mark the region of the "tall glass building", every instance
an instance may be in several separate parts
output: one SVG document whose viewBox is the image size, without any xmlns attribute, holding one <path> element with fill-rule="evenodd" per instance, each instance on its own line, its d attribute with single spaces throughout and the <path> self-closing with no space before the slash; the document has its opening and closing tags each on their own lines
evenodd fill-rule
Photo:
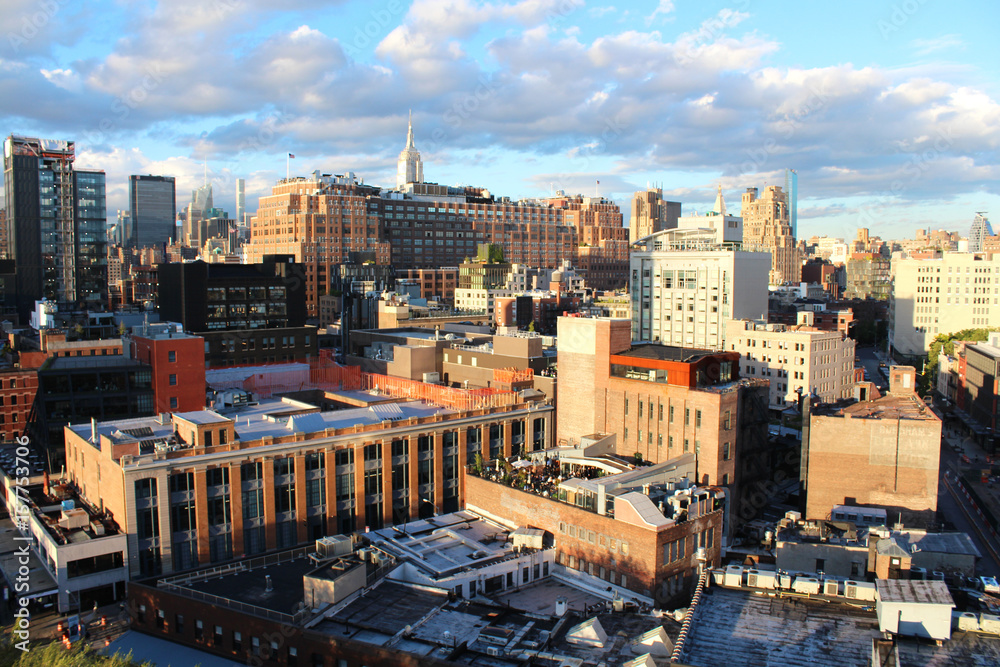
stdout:
<svg viewBox="0 0 1000 667">
<path fill-rule="evenodd" d="M 175 177 L 144 175 L 131 175 L 129 179 L 129 190 L 131 213 L 131 224 L 126 241 L 129 246 L 137 248 L 155 246 L 159 246 L 170 241 L 175 233 L 176 203 Z"/>
<path fill-rule="evenodd" d="M 10 135 L 4 141 L 4 182 L 8 235 L 8 257 L 16 261 L 16 306 L 22 321 L 27 322 L 36 301 L 46 299 L 73 306 L 107 304 L 106 249 L 106 185 L 103 171 L 74 171 L 75 142 L 22 137 Z"/>
<path fill-rule="evenodd" d="M 792 235 L 794 239 L 798 240 L 797 223 L 797 173 L 795 170 L 785 169 L 785 190 L 788 200 L 789 221 L 792 231 Z"/>
</svg>

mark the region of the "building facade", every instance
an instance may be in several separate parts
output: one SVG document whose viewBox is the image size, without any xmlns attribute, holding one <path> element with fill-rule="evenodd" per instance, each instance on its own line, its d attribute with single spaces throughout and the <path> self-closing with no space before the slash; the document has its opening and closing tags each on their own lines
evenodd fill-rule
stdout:
<svg viewBox="0 0 1000 667">
<path fill-rule="evenodd" d="M 647 238 L 633 249 L 630 261 L 631 271 L 632 337 L 636 340 L 659 342 L 665 345 L 711 349 L 721 349 L 724 343 L 726 322 L 732 319 L 755 319 L 767 315 L 767 284 L 770 259 L 766 253 L 741 251 L 731 244 L 717 244 L 715 232 L 699 230 L 669 230 Z"/>
<path fill-rule="evenodd" d="M 916 393 L 916 376 L 913 367 L 895 366 L 890 369 L 890 387 L 888 395 L 872 401 L 865 401 L 841 408 L 832 408 L 812 413 L 803 440 L 807 453 L 802 465 L 806 483 L 806 519 L 830 519 L 834 507 L 841 505 L 882 508 L 905 524 L 924 525 L 934 521 L 937 506 L 939 463 L 941 444 L 941 421 L 923 402 Z"/>
<path fill-rule="evenodd" d="M 126 243 L 132 247 L 162 246 L 170 242 L 175 235 L 176 197 L 175 177 L 144 175 L 130 175 L 129 180 L 130 216 L 130 226 Z"/>
<path fill-rule="evenodd" d="M 634 243 L 638 240 L 657 232 L 677 227 L 677 221 L 682 213 L 682 204 L 678 202 L 671 202 L 663 199 L 662 188 L 647 188 L 646 191 L 635 192 L 632 199 L 629 229 L 629 242 Z"/>
<path fill-rule="evenodd" d="M 590 433 L 616 433 L 618 454 L 641 457 L 644 461 L 661 462 L 691 452 L 697 456 L 699 483 L 729 487 L 738 504 L 744 489 L 758 472 L 759 453 L 767 448 L 768 382 L 758 379 L 741 380 L 739 355 L 734 352 L 716 352 L 651 344 L 633 346 L 627 320 L 564 317 L 559 319 L 558 344 L 559 394 L 556 438 L 560 444 L 571 444 Z"/>
<path fill-rule="evenodd" d="M 926 355 L 930 344 L 936 335 L 971 328 L 995 326 L 1000 320 L 1000 256 L 970 253 L 944 253 L 939 259 L 903 259 L 893 262 L 894 277 L 890 304 L 890 340 L 893 350 L 904 357 L 918 357 Z"/>
<path fill-rule="evenodd" d="M 84 497 L 97 500 L 128 536 L 128 568 L 132 577 L 164 574 L 312 542 L 324 536 L 381 527 L 438 511 L 454 511 L 463 505 L 466 491 L 464 469 L 478 453 L 487 459 L 491 451 L 512 453 L 514 423 L 530 432 L 537 418 L 551 424 L 553 407 L 548 403 L 519 404 L 511 393 L 502 407 L 497 398 L 481 399 L 460 391 L 463 407 L 443 408 L 426 402 L 401 400 L 385 405 L 390 380 L 380 380 L 382 396 L 368 407 L 322 412 L 314 406 L 289 399 L 249 402 L 235 394 L 208 410 L 67 427 L 66 432 L 67 473 Z M 540 444 L 543 449 L 551 443 L 550 431 Z"/>
<path fill-rule="evenodd" d="M 75 142 L 20 137 L 11 135 L 4 142 L 4 179 L 8 240 L 8 257 L 16 261 L 16 304 L 19 315 L 26 322 L 35 302 L 42 299 L 63 303 L 102 307 L 107 303 L 106 254 L 106 188 L 104 172 L 78 171 L 74 169 Z"/>
<path fill-rule="evenodd" d="M 781 285 L 789 282 L 796 283 L 801 282 L 801 262 L 789 218 L 789 208 L 787 194 L 778 186 L 766 186 L 762 196 L 758 196 L 758 188 L 748 188 L 743 195 L 741 213 L 743 220 L 743 245 L 744 249 L 769 252 L 771 256 L 771 267 L 769 277 L 769 285 Z"/>
<path fill-rule="evenodd" d="M 857 299 L 862 300 L 888 300 L 892 288 L 891 263 L 889 258 L 877 253 L 854 253 L 847 262 L 845 271 L 846 283 L 843 298 L 847 300 Z"/>
<path fill-rule="evenodd" d="M 770 383 L 769 406 L 775 410 L 782 410 L 797 403 L 802 394 L 811 394 L 823 403 L 832 403 L 852 396 L 853 388 L 855 345 L 853 340 L 837 332 L 822 331 L 813 327 L 776 325 L 758 321 L 741 320 L 728 323 L 727 348 L 740 354 L 741 374 L 746 377 L 762 377 Z"/>
</svg>

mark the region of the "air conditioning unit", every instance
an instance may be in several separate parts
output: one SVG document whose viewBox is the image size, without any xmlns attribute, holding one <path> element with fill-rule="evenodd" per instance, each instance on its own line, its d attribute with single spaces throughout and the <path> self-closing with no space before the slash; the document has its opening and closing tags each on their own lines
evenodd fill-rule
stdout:
<svg viewBox="0 0 1000 667">
<path fill-rule="evenodd" d="M 487 646 L 487 655 L 496 657 L 501 655 L 501 648 L 494 646 Z"/>
<path fill-rule="evenodd" d="M 852 599 L 857 599 L 857 587 L 855 583 L 851 582 L 847 582 L 845 585 L 845 597 Z"/>
<path fill-rule="evenodd" d="M 751 570 L 748 574 L 748 587 L 758 587 L 758 573 Z"/>
<path fill-rule="evenodd" d="M 837 596 L 839 589 L 839 581 L 831 581 L 829 580 L 824 582 L 824 594 L 827 596 Z"/>
</svg>

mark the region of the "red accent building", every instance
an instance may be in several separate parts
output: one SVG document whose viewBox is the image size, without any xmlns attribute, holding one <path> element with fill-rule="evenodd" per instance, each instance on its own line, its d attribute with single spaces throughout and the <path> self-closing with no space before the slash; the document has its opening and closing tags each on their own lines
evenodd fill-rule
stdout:
<svg viewBox="0 0 1000 667">
<path fill-rule="evenodd" d="M 135 334 L 132 339 L 132 357 L 153 367 L 154 408 L 157 413 L 200 410 L 205 407 L 206 389 L 205 360 L 205 338 L 169 330 L 163 331 L 159 329 L 154 333 L 143 335 Z"/>
</svg>

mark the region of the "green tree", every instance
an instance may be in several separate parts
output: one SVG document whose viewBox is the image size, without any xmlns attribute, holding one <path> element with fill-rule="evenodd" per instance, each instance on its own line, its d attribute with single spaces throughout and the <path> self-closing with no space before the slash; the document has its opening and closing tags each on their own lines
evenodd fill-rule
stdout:
<svg viewBox="0 0 1000 667">
<path fill-rule="evenodd" d="M 529 333 L 530 332 L 534 332 L 536 331 L 535 324 L 534 320 L 532 320 L 527 329 Z"/>
<path fill-rule="evenodd" d="M 33 642 L 28 652 L 22 652 L 12 644 L 10 637 L 6 637 L 0 644 L 0 667 L 156 667 L 152 662 L 138 662 L 132 658 L 131 653 L 126 655 L 118 654 L 109 657 L 97 653 L 79 641 L 67 651 L 60 642 L 54 642 L 41 646 Z"/>
<path fill-rule="evenodd" d="M 1000 329 L 995 328 L 971 328 L 949 333 L 940 334 L 936 336 L 929 347 L 928 355 L 921 379 L 921 393 L 928 392 L 936 386 L 939 359 L 942 352 L 947 356 L 954 354 L 955 341 L 987 341 L 990 331 L 1000 331 Z"/>
</svg>

